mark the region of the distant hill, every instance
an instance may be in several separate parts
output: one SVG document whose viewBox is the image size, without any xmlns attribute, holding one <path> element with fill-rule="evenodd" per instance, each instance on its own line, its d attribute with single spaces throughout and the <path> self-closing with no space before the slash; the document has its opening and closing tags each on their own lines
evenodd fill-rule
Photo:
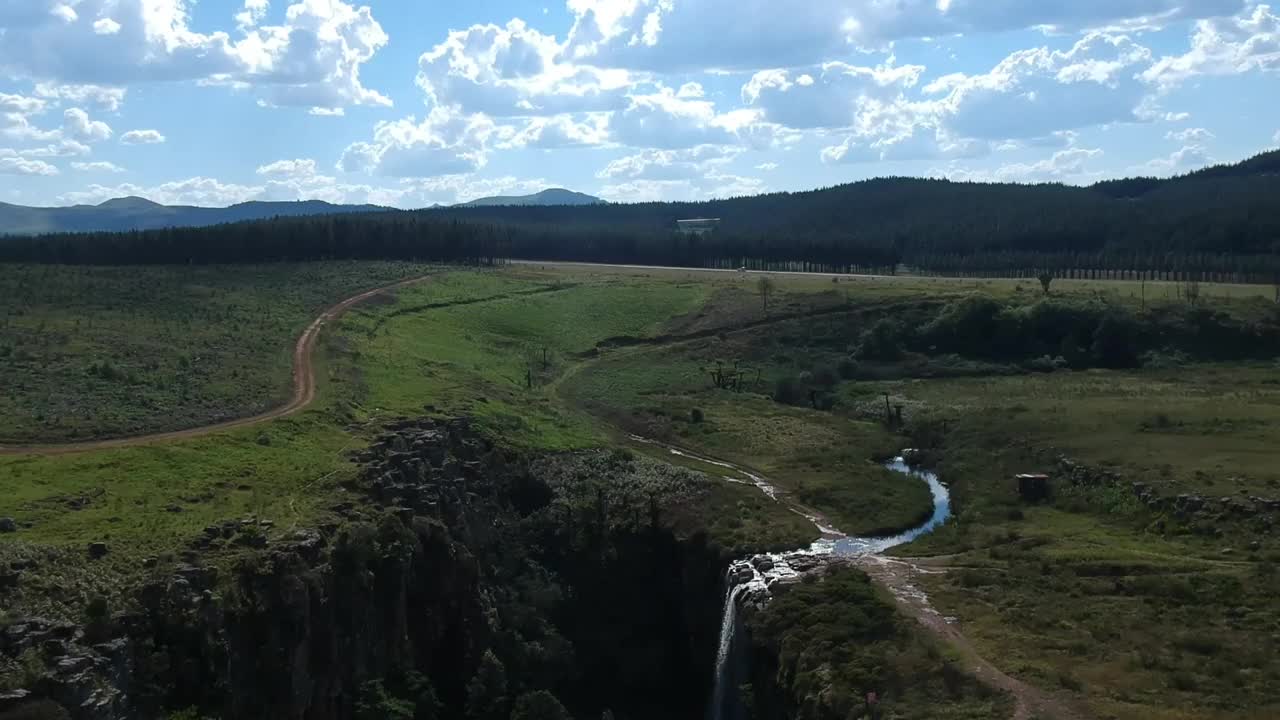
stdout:
<svg viewBox="0 0 1280 720">
<path fill-rule="evenodd" d="M 532 206 L 575 206 L 604 204 L 603 200 L 593 196 L 564 189 L 555 188 L 544 190 L 535 194 L 522 196 L 499 196 L 482 198 L 465 203 L 460 203 L 454 207 Z"/>
<path fill-rule="evenodd" d="M 1090 188 L 1113 198 L 1137 198 L 1158 189 L 1195 180 L 1251 177 L 1280 174 L 1280 149 L 1262 153 L 1237 163 L 1215 165 L 1172 178 L 1140 177 L 1101 181 Z"/>
<path fill-rule="evenodd" d="M 377 212 L 390 210 L 376 205 L 336 205 L 321 201 L 272 202 L 248 202 L 221 208 L 162 205 L 140 197 L 128 197 L 109 200 L 97 205 L 79 205 L 67 207 L 30 207 L 0 203 L 0 235 L 23 235 L 60 232 L 121 231 L 156 229 L 168 227 L 195 227 L 276 217 Z"/>
</svg>

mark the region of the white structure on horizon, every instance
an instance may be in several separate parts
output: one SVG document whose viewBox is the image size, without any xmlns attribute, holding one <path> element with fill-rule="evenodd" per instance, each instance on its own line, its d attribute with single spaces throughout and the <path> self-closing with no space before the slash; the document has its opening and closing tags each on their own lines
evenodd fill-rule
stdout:
<svg viewBox="0 0 1280 720">
<path fill-rule="evenodd" d="M 679 232 L 688 235 L 703 235 L 713 232 L 719 225 L 721 221 L 720 218 L 697 218 L 693 219 L 676 220 Z"/>
</svg>

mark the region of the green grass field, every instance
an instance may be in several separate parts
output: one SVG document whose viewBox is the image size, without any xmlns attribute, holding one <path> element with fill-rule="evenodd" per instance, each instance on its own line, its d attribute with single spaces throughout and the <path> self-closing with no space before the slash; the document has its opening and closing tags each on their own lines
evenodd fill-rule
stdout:
<svg viewBox="0 0 1280 720">
<path fill-rule="evenodd" d="M 256 414 L 285 402 L 292 395 L 290 360 L 296 338 L 323 309 L 361 291 L 432 272 L 428 266 L 388 262 L 319 263 L 169 268 L 6 266 L 0 276 L 0 297 L 15 299 L 0 310 L 0 376 L 5 377 L 5 392 L 0 394 L 0 442 L 59 442 L 181 429 Z"/>
</svg>

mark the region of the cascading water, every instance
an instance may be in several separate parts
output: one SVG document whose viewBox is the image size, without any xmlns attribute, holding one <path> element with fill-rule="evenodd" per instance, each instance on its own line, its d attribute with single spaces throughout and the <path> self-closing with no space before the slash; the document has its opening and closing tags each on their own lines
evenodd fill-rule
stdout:
<svg viewBox="0 0 1280 720">
<path fill-rule="evenodd" d="M 812 521 L 823 537 L 807 548 L 787 553 L 764 554 L 733 563 L 727 574 L 713 689 L 706 715 L 709 720 L 735 720 L 740 703 L 736 694 L 735 642 L 739 608 L 744 596 L 757 591 L 767 591 L 771 584 L 800 574 L 821 564 L 824 557 L 853 557 L 878 554 L 916 539 L 944 523 L 950 515 L 949 492 L 933 473 L 911 468 L 903 456 L 885 464 L 888 469 L 925 481 L 930 486 L 934 507 L 932 515 L 924 524 L 894 536 L 875 538 L 849 537 L 830 525 L 817 513 L 783 499 L 778 490 L 763 478 L 735 465 L 672 447 L 666 447 L 671 453 L 734 471 L 744 478 L 726 477 L 728 481 L 753 484 L 774 500 L 787 503 L 791 509 Z M 634 440 L 657 445 L 652 441 L 633 436 Z"/>
<path fill-rule="evenodd" d="M 747 589 L 747 585 L 733 583 L 732 569 L 726 579 L 726 588 L 717 655 L 712 699 L 707 712 L 707 720 L 723 720 L 727 715 L 731 715 L 736 704 L 732 691 L 736 686 L 734 679 L 733 646 L 737 621 L 737 611 L 740 597 Z"/>
</svg>

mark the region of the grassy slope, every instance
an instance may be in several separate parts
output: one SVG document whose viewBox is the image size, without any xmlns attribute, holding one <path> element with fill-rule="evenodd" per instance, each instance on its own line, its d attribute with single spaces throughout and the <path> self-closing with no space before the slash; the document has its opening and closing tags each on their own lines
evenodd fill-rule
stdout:
<svg viewBox="0 0 1280 720">
<path fill-rule="evenodd" d="M 6 266 L 0 276 L 0 296 L 7 299 L 0 314 L 0 376 L 5 377 L 6 391 L 0 395 L 0 441 L 55 442 L 181 429 L 255 414 L 287 401 L 291 392 L 290 358 L 297 336 L 323 309 L 361 291 L 432 271 L 424 265 L 382 262 L 339 262 L 225 267 L 90 267 Z"/>
</svg>

